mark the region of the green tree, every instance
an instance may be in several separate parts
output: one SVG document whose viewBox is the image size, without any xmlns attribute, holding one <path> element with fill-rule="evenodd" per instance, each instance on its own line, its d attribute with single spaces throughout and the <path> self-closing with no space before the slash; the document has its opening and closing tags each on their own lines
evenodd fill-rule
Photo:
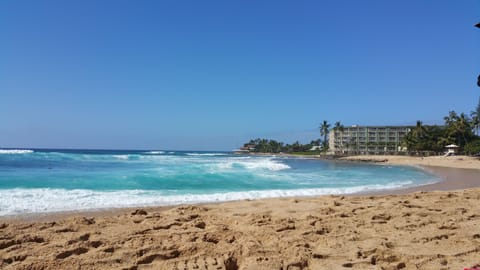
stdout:
<svg viewBox="0 0 480 270">
<path fill-rule="evenodd" d="M 416 126 L 411 129 L 411 130 L 404 138 L 402 145 L 407 147 L 408 150 L 417 152 L 424 151 L 442 152 L 444 146 L 448 144 L 453 143 L 452 139 L 445 136 L 445 129 L 441 127 L 424 125 L 421 121 L 417 121 Z"/>
<path fill-rule="evenodd" d="M 344 131 L 344 127 L 341 123 L 341 122 L 338 121 L 334 124 L 334 128 L 332 128 L 336 131 L 342 132 Z"/>
<path fill-rule="evenodd" d="M 474 111 L 471 112 L 472 122 L 472 126 L 476 132 L 476 135 L 479 136 L 480 134 L 480 97 L 477 105 Z"/>
<path fill-rule="evenodd" d="M 448 143 L 444 144 L 442 141 L 445 132 L 445 128 L 444 127 L 434 126 L 426 126 L 426 130 L 427 134 L 426 139 L 427 140 L 425 145 L 427 149 L 425 150 L 436 152 L 438 153 L 443 152 L 445 144 L 446 145 L 448 145 Z"/>
<path fill-rule="evenodd" d="M 418 152 L 419 151 L 426 150 L 425 147 L 425 143 L 427 135 L 427 133 L 426 129 L 423 125 L 422 121 L 417 121 L 415 127 L 411 129 L 411 131 L 405 136 L 404 140 L 404 144 L 407 148 L 410 151 L 414 151 Z"/>
<path fill-rule="evenodd" d="M 480 138 L 475 138 L 477 139 L 473 140 L 466 144 L 464 149 L 466 154 L 469 155 L 476 155 L 480 154 Z"/>
<path fill-rule="evenodd" d="M 465 146 L 468 142 L 468 141 L 474 137 L 472 126 L 470 119 L 463 112 L 459 115 L 454 111 L 450 111 L 448 116 L 444 117 L 446 129 L 446 137 L 452 139 L 461 147 Z"/>
<path fill-rule="evenodd" d="M 292 145 L 292 149 L 294 152 L 298 152 L 302 151 L 302 147 L 300 143 L 298 142 L 300 141 L 295 141 Z"/>
<path fill-rule="evenodd" d="M 411 151 L 415 150 L 417 142 L 416 138 L 414 137 L 412 132 L 411 131 L 405 135 L 401 144 L 409 150 L 407 151 Z"/>
<path fill-rule="evenodd" d="M 325 119 L 320 126 L 320 135 L 323 136 L 323 150 L 325 153 L 328 149 L 328 142 L 327 137 L 329 132 L 330 126 L 330 125 Z"/>
<path fill-rule="evenodd" d="M 341 137 L 344 131 L 344 125 L 340 124 L 342 123 L 338 121 L 334 124 L 334 126 L 333 128 L 335 137 L 337 137 L 337 133 L 340 137 L 339 136 L 340 143 L 340 152 L 344 153 L 343 152 L 343 139 Z"/>
<path fill-rule="evenodd" d="M 479 138 L 474 134 L 474 130 L 478 128 L 478 124 L 475 126 L 475 121 L 476 113 L 472 112 L 472 119 L 463 113 L 458 114 L 454 111 L 450 111 L 448 115 L 444 117 L 445 123 L 444 127 L 432 126 L 424 126 L 421 121 L 417 121 L 416 126 L 412 128 L 410 132 L 404 137 L 403 145 L 407 147 L 409 151 L 414 151 L 418 152 L 423 151 L 443 152 L 445 146 L 449 144 L 456 144 L 462 148 L 467 153 L 471 153 L 475 151 L 477 146 L 476 142 L 472 143 Z"/>
</svg>

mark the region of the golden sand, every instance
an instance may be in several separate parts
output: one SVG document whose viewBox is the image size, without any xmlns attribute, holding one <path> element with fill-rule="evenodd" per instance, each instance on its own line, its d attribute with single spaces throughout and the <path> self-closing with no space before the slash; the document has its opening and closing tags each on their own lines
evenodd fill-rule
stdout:
<svg viewBox="0 0 480 270">
<path fill-rule="evenodd" d="M 404 165 L 427 166 L 433 166 L 454 168 L 473 169 L 480 169 L 480 158 L 476 157 L 462 156 L 450 156 L 446 157 L 442 156 L 420 157 L 400 156 L 376 155 L 363 155 L 361 156 L 354 156 L 342 158 L 339 160 L 356 161 L 375 162 L 379 162 L 396 165 Z"/>
</svg>

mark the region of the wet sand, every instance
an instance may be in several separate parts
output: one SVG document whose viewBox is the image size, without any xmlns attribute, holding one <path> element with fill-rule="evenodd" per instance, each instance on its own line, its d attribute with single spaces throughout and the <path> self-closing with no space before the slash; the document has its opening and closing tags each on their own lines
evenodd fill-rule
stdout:
<svg viewBox="0 0 480 270">
<path fill-rule="evenodd" d="M 480 176 L 480 170 L 437 167 L 425 168 L 446 178 L 443 182 L 385 194 L 345 196 L 324 196 L 312 198 L 289 198 L 234 202 L 165 208 L 126 209 L 109 211 L 57 214 L 17 219 L 0 218 L 0 269 L 243 269 L 461 269 L 480 263 Z"/>
</svg>

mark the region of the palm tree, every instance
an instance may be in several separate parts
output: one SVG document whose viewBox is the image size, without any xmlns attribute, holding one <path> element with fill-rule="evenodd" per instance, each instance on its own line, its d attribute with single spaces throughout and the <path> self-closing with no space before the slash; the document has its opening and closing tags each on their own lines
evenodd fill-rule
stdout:
<svg viewBox="0 0 480 270">
<path fill-rule="evenodd" d="M 339 130 L 337 131 L 343 132 L 344 130 L 344 126 L 340 123 L 342 122 L 337 121 L 335 124 L 333 129 L 336 131 Z"/>
<path fill-rule="evenodd" d="M 471 112 L 472 121 L 472 125 L 476 133 L 478 137 L 480 134 L 480 99 L 479 97 L 479 101 L 474 111 Z"/>
<path fill-rule="evenodd" d="M 413 138 L 412 133 L 411 131 L 406 134 L 406 135 L 403 139 L 401 143 L 402 147 L 406 147 L 409 152 L 413 149 L 416 143 L 416 140 Z"/>
<path fill-rule="evenodd" d="M 437 139 L 437 146 L 441 149 L 442 149 L 447 145 L 451 144 L 455 142 L 454 139 L 453 139 L 447 135 L 446 136 L 442 136 Z"/>
<path fill-rule="evenodd" d="M 472 125 L 470 119 L 463 112 L 459 115 L 454 111 L 450 111 L 448 116 L 444 117 L 447 130 L 446 131 L 446 137 L 450 137 L 455 139 L 457 144 L 464 146 L 473 135 L 472 129 Z"/>
<path fill-rule="evenodd" d="M 342 133 L 343 135 L 344 130 L 344 126 L 340 123 L 342 122 L 337 121 L 334 126 L 334 129 L 333 127 L 335 137 L 337 137 L 337 131 L 340 135 L 340 139 L 339 137 L 340 143 L 340 152 L 343 153 L 343 140 L 341 136 Z"/>
<path fill-rule="evenodd" d="M 468 143 L 467 138 L 470 138 L 469 133 L 472 134 L 472 128 L 470 120 L 464 113 L 461 113 L 457 124 L 457 128 L 458 132 L 462 135 L 462 140 L 463 138 L 464 145 Z"/>
<path fill-rule="evenodd" d="M 417 120 L 416 125 L 413 129 L 412 132 L 412 134 L 416 141 L 415 150 L 418 151 L 425 150 L 425 143 L 427 135 L 427 131 L 425 127 L 424 125 L 423 127 L 423 122 Z"/>
<path fill-rule="evenodd" d="M 415 127 L 411 129 L 411 131 L 404 137 L 403 142 L 402 144 L 407 147 L 408 151 L 416 151 L 418 154 L 418 151 L 425 150 L 424 148 L 425 146 L 426 140 L 428 133 L 426 127 L 424 126 L 423 125 L 422 121 L 417 121 Z"/>
<path fill-rule="evenodd" d="M 417 137 L 421 137 L 425 135 L 426 131 L 425 126 L 423 126 L 423 122 L 418 120 L 417 120 L 415 128 L 413 129 L 413 133 L 417 135 Z"/>
<path fill-rule="evenodd" d="M 320 135 L 323 136 L 324 140 L 323 141 L 323 150 L 325 153 L 328 147 L 327 141 L 327 137 L 329 132 L 330 125 L 325 119 L 322 124 L 321 124 L 319 128 L 320 128 Z"/>
</svg>

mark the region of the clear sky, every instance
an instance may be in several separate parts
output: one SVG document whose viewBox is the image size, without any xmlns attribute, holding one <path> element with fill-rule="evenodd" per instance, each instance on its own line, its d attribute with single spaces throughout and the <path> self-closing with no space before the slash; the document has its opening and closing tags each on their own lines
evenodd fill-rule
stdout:
<svg viewBox="0 0 480 270">
<path fill-rule="evenodd" d="M 440 123 L 449 110 L 469 113 L 477 105 L 480 89 L 476 85 L 476 78 L 480 71 L 480 30 L 473 25 L 480 21 L 480 0 L 411 0 L 249 1 L 152 1 L 63 1 L 40 1 L 0 0 L 0 147 L 210 150 L 232 150 L 251 138 L 264 137 L 291 142 L 298 140 L 305 142 L 318 138 L 318 125 L 324 120 L 331 122 L 340 121 L 346 125 L 392 125 L 413 124 L 417 119 L 428 123 Z"/>
</svg>

